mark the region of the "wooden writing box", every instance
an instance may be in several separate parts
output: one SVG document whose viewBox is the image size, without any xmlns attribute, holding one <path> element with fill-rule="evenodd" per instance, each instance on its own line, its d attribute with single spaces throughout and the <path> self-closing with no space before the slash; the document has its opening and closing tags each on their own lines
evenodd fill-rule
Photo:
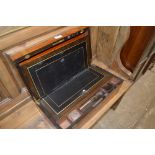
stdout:
<svg viewBox="0 0 155 155">
<path fill-rule="evenodd" d="M 20 74 L 26 85 L 30 93 L 35 101 L 40 107 L 57 128 L 82 128 L 88 127 L 94 124 L 98 118 L 100 118 L 107 109 L 118 100 L 129 87 L 132 84 L 121 77 L 116 76 L 114 72 L 106 69 L 105 65 L 97 61 L 92 59 L 92 55 L 91 48 L 89 27 L 71 27 L 69 28 L 64 28 L 64 30 L 58 33 L 55 33 L 50 39 L 46 39 L 40 43 L 39 42 L 30 47 L 26 47 L 23 51 L 17 52 L 12 55 L 10 54 L 9 56 L 16 65 Z"/>
</svg>

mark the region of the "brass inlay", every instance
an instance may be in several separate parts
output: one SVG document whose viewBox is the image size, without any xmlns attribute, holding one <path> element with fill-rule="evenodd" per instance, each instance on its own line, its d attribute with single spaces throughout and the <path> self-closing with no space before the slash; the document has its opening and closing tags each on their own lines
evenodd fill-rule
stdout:
<svg viewBox="0 0 155 155">
<path fill-rule="evenodd" d="M 29 53 L 28 55 L 26 55 L 25 54 L 24 59 L 29 59 L 30 57 Z"/>
</svg>

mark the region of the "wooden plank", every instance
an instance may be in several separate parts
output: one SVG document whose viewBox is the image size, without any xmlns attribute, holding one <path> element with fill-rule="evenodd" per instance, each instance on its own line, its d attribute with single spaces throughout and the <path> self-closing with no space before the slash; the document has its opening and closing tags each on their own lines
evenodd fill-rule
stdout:
<svg viewBox="0 0 155 155">
<path fill-rule="evenodd" d="M 30 95 L 26 89 L 25 89 L 23 90 L 22 91 L 20 95 L 19 95 L 15 98 L 6 102 L 0 104 L 0 120 L 1 120 L 7 116 L 14 112 L 19 108 L 29 101 L 31 100 L 31 96 Z"/>
<path fill-rule="evenodd" d="M 98 60 L 102 61 L 105 65 L 109 66 L 112 62 L 114 54 L 114 48 L 116 41 L 119 30 L 119 27 L 117 26 L 102 26 L 98 28 L 98 35 L 97 46 L 96 55 Z"/>
<path fill-rule="evenodd" d="M 113 56 L 111 61 L 111 65 L 109 67 L 113 70 L 119 73 L 120 74 L 121 74 L 125 75 L 126 79 L 128 75 L 128 79 L 131 75 L 131 72 L 124 67 L 120 59 L 120 54 L 124 45 L 128 39 L 130 34 L 130 27 L 128 26 L 121 26 L 119 29 L 118 36 L 117 34 L 117 38 L 113 51 Z"/>
<path fill-rule="evenodd" d="M 7 35 L 11 33 L 15 32 L 24 28 L 27 28 L 23 26 L 0 26 L 0 37 L 5 36 L 3 35 Z"/>
<path fill-rule="evenodd" d="M 18 88 L 14 82 L 14 81 L 8 70 L 6 66 L 3 62 L 1 58 L 0 59 L 0 78 L 1 84 L 2 82 L 9 94 L 8 98 L 9 97 L 13 98 L 19 95 L 20 93 Z"/>
<path fill-rule="evenodd" d="M 99 27 L 97 26 L 92 26 L 90 29 L 90 31 L 91 35 L 90 33 L 91 37 L 90 35 L 91 41 L 91 46 L 92 54 L 92 58 L 93 60 L 96 56 L 97 47 L 98 35 L 98 31 Z"/>
<path fill-rule="evenodd" d="M 2 120 L 0 122 L 0 128 L 6 129 L 7 128 L 14 128 L 12 129 L 19 128 L 53 128 L 52 124 L 48 121 L 46 117 L 42 114 L 35 103 L 32 100 L 17 110 L 13 113 L 6 117 Z"/>
<path fill-rule="evenodd" d="M 2 59 L 4 63 L 7 68 L 8 72 L 9 72 L 11 77 L 13 78 L 11 79 L 15 81 L 14 82 L 18 89 L 21 91 L 21 89 L 25 87 L 25 85 L 18 71 L 16 66 L 15 65 L 5 53 L 2 54 L 4 55 L 0 58 Z"/>
<path fill-rule="evenodd" d="M 115 75 L 125 80 L 127 80 L 127 78 L 123 75 L 125 74 L 120 74 L 120 72 L 117 72 L 112 69 L 114 68 L 109 67 L 102 62 L 97 59 L 95 59 L 92 61 L 92 65 L 95 65 L 113 74 L 114 75 Z"/>
<path fill-rule="evenodd" d="M 45 129 L 49 128 L 47 129 L 52 128 L 50 129 L 56 128 L 50 123 L 52 122 L 50 122 L 46 119 L 44 118 L 47 117 L 41 114 L 39 115 L 40 114 L 35 114 L 33 117 L 25 121 L 20 125 L 19 124 L 18 128 L 23 129 Z"/>
<path fill-rule="evenodd" d="M 59 26 L 34 26 L 32 27 L 27 27 L 18 31 L 14 32 L 15 33 L 10 33 L 7 35 L 0 37 L 0 50 L 3 50 L 10 47 L 22 42 L 26 40 L 40 35 L 47 32 L 56 30 L 57 29 L 61 27 Z"/>
<path fill-rule="evenodd" d="M 1 81 L 0 82 L 0 102 L 5 99 L 9 97 L 9 94 L 7 90 Z"/>
</svg>

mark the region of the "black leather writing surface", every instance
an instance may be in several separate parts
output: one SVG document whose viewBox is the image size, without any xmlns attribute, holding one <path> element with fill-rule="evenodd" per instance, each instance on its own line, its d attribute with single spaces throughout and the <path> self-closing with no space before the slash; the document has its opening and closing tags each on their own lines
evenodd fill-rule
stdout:
<svg viewBox="0 0 155 155">
<path fill-rule="evenodd" d="M 60 53 L 47 59 L 42 61 L 42 62 L 37 63 L 34 65 L 28 68 L 29 72 L 30 73 L 34 83 L 41 97 L 43 97 L 47 95 L 56 89 L 61 85 L 66 82 L 75 75 L 77 74 L 86 68 L 87 68 L 87 62 L 86 43 L 84 42 Z"/>
<path fill-rule="evenodd" d="M 28 66 L 28 70 L 34 83 L 38 93 L 39 93 L 40 99 L 43 99 L 55 113 L 59 113 L 80 97 L 86 92 L 94 85 L 104 77 L 103 75 L 88 66 L 87 59 L 87 52 L 88 52 L 86 48 L 87 47 L 86 42 L 81 43 L 63 51 L 61 51 L 53 56 L 47 58 L 29 67 Z"/>
<path fill-rule="evenodd" d="M 62 85 L 62 86 L 58 88 L 47 96 L 44 99 L 56 113 L 58 113 L 62 110 L 67 106 L 69 105 L 75 100 L 81 96 L 85 93 L 96 83 L 103 78 L 103 75 L 102 75 L 95 71 L 90 68 L 86 68 L 88 69 L 85 69 L 81 72 L 75 76 L 67 82 Z"/>
</svg>

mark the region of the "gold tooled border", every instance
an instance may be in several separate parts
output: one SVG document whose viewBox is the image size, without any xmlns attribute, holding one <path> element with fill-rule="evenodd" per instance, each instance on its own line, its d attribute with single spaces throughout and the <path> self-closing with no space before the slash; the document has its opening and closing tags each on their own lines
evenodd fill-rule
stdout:
<svg viewBox="0 0 155 155">
<path fill-rule="evenodd" d="M 45 101 L 46 104 L 47 102 L 47 104 L 50 108 L 50 109 L 56 113 L 58 115 L 68 107 L 72 104 L 76 102 L 78 99 L 82 97 L 82 95 L 81 95 L 72 102 L 64 108 L 58 112 L 57 112 L 49 105 L 47 101 L 43 98 L 41 99 Z M 89 93 L 93 87 L 95 87 L 100 81 L 104 79 L 105 75 L 91 87 L 89 89 L 86 93 Z M 96 72 L 102 75 L 99 71 L 97 71 L 90 67 L 87 68 L 90 68 Z"/>
<path fill-rule="evenodd" d="M 36 63 L 28 67 L 27 67 L 27 70 L 29 74 L 30 75 L 31 81 L 32 81 L 34 86 L 37 92 L 37 93 L 40 98 L 42 98 L 38 90 L 37 87 L 31 75 L 31 73 L 30 73 L 29 69 L 32 68 L 34 66 L 42 62 L 46 61 L 46 60 L 50 59 L 51 57 L 53 57 L 61 53 L 63 53 L 63 52 L 83 43 L 86 43 L 86 51 L 87 51 L 87 42 L 85 41 L 79 43 L 72 46 L 72 47 L 66 48 L 65 50 L 63 50 L 60 52 L 57 53 L 57 54 L 51 56 L 51 57 L 49 57 L 43 60 L 38 62 L 38 63 Z M 87 64 L 88 64 L 88 55 L 87 55 Z M 87 53 L 88 54 L 88 53 Z"/>
<path fill-rule="evenodd" d="M 57 107 L 62 107 L 60 106 L 64 105 L 64 103 L 70 99 L 72 97 L 79 92 L 85 87 L 97 79 L 99 76 L 91 71 L 89 72 L 91 72 L 96 75 L 97 75 L 95 79 L 92 80 L 87 84 L 75 93 L 66 100 L 59 106 L 58 106 L 54 100 L 53 101 L 52 99 L 48 94 L 47 97 L 50 98 L 51 101 L 55 102 L 54 103 Z M 91 87 L 90 86 L 90 88 L 91 88 Z M 53 93 L 54 93 L 54 92 L 53 91 Z M 51 94 L 52 94 L 52 93 L 51 92 Z M 80 96 L 81 96 L 81 95 L 80 94 Z"/>
<path fill-rule="evenodd" d="M 37 71 L 40 70 L 45 67 L 55 62 L 56 62 L 70 54 L 75 53 L 73 52 L 78 52 L 76 51 L 82 48 L 83 50 L 82 52 L 84 57 L 84 48 L 82 47 L 81 47 L 76 50 L 70 53 L 69 53 L 66 55 L 60 58 L 45 65 L 41 67 L 35 71 L 37 77 L 42 90 L 43 91 L 45 95 L 47 95 L 44 90 L 43 85 L 42 87 L 42 83 L 39 77 L 38 76 Z M 84 61 L 84 63 L 84 68 L 86 65 Z"/>
</svg>

